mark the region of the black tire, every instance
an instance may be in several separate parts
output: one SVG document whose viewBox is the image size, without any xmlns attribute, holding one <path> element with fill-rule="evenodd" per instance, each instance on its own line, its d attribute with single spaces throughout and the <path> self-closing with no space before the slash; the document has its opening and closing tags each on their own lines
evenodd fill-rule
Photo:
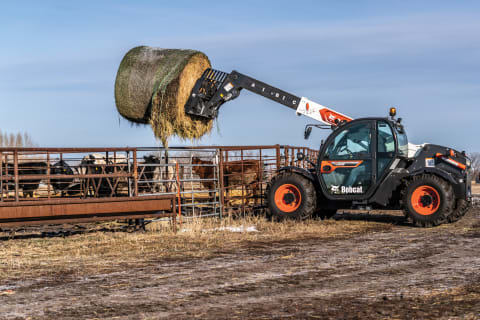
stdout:
<svg viewBox="0 0 480 320">
<path fill-rule="evenodd" d="M 467 213 L 471 206 L 471 202 L 469 202 L 464 199 L 457 199 L 456 204 L 456 206 L 453 212 L 447 217 L 447 220 L 450 224 L 459 220 Z"/>
<path fill-rule="evenodd" d="M 316 197 L 317 199 L 315 188 L 311 181 L 300 175 L 289 172 L 282 172 L 272 178 L 265 191 L 267 203 L 267 207 L 271 215 L 279 220 L 290 219 L 304 220 L 312 216 L 316 208 Z M 290 197 L 294 198 L 292 206 L 296 208 L 294 211 L 285 211 L 277 205 L 280 196 L 284 194 L 281 191 L 288 185 L 294 186 L 295 191 L 299 193 L 300 197 L 296 197 L 294 193 L 290 192 Z M 277 195 L 277 202 L 275 201 Z"/>
<path fill-rule="evenodd" d="M 320 218 L 321 220 L 325 220 L 330 219 L 337 213 L 337 209 L 319 209 L 321 210 L 316 210 L 313 215 L 313 217 Z"/>
<path fill-rule="evenodd" d="M 405 216 L 413 222 L 416 226 L 423 227 L 431 227 L 439 225 L 447 221 L 448 217 L 452 214 L 454 206 L 454 198 L 452 185 L 437 176 L 426 174 L 414 176 L 412 180 L 408 181 L 402 192 L 403 195 L 402 200 Z M 412 200 L 412 196 L 417 189 L 425 186 L 429 190 L 435 190 L 438 195 L 438 199 L 429 206 L 425 204 L 424 209 L 429 212 L 428 208 L 438 208 L 434 211 L 431 209 L 432 213 L 422 214 L 415 209 L 412 203 L 415 199 Z M 428 198 L 427 196 L 426 202 L 431 201 L 433 197 Z"/>
</svg>

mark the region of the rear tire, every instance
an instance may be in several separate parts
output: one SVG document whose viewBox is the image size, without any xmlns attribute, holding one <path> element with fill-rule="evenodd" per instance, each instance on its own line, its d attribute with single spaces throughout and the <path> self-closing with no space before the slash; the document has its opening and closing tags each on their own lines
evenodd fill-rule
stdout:
<svg viewBox="0 0 480 320">
<path fill-rule="evenodd" d="M 316 192 L 313 183 L 309 180 L 298 174 L 287 172 L 282 172 L 272 178 L 266 189 L 267 206 L 271 215 L 281 220 L 286 219 L 292 219 L 303 220 L 312 216 L 316 208 Z"/>
<path fill-rule="evenodd" d="M 411 220 L 416 226 L 423 227 L 430 227 L 439 225 L 447 221 L 448 217 L 453 213 L 454 203 L 453 188 L 449 183 L 438 177 L 433 175 L 424 174 L 415 177 L 409 181 L 403 191 L 403 203 L 405 216 Z"/>
<path fill-rule="evenodd" d="M 464 199 L 457 199 L 456 206 L 456 207 L 452 213 L 447 217 L 448 222 L 451 223 L 455 222 L 459 220 L 467 213 L 471 206 L 471 203 L 467 201 Z"/>
</svg>

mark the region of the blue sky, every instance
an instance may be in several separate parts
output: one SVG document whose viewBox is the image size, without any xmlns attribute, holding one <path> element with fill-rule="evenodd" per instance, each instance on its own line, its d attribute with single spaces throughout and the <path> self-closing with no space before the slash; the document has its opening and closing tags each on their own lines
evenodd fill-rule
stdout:
<svg viewBox="0 0 480 320">
<path fill-rule="evenodd" d="M 118 66 L 124 54 L 133 46 L 144 45 L 168 48 L 189 48 L 201 50 L 209 56 L 215 68 L 226 71 L 236 70 L 300 96 L 304 96 L 355 118 L 370 116 L 386 116 L 389 106 L 396 106 L 405 123 L 410 140 L 415 143 L 431 142 L 469 151 L 480 151 L 480 1 L 271 1 L 173 1 L 26 1 L 2 2 L 0 13 L 0 38 L 2 42 L 0 53 L 0 131 L 28 131 L 40 146 L 158 146 L 149 127 L 132 126 L 118 115 L 114 103 L 113 87 Z M 314 122 L 304 117 L 297 117 L 292 110 L 245 91 L 240 97 L 222 107 L 218 123 L 212 134 L 194 143 L 198 145 L 275 144 L 307 145 L 316 148 L 329 132 L 316 130 L 308 141 L 303 140 L 303 125 Z M 192 142 L 173 139 L 170 145 L 188 145 Z"/>
</svg>

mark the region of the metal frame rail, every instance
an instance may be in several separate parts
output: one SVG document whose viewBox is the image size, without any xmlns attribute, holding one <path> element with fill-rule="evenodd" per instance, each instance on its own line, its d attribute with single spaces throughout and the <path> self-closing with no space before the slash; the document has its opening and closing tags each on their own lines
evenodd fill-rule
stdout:
<svg viewBox="0 0 480 320">
<path fill-rule="evenodd" d="M 125 219 L 137 219 L 151 217 L 170 217 L 176 224 L 176 197 L 172 195 L 161 195 L 141 196 L 138 192 L 138 177 L 137 152 L 135 148 L 0 148 L 0 226 L 74 222 Z M 74 194 L 66 197 L 62 190 L 61 195 L 54 187 L 64 185 L 77 187 L 68 191 Z M 119 186 L 123 184 L 128 187 L 128 192 L 120 192 Z M 44 195 L 38 194 L 42 184 Z M 70 160 L 70 166 L 65 160 Z"/>
<path fill-rule="evenodd" d="M 142 218 L 147 217 L 175 217 L 177 212 L 183 216 L 222 216 L 228 214 L 243 214 L 265 208 L 264 191 L 267 183 L 281 167 L 293 165 L 308 168 L 318 159 L 318 151 L 307 148 L 282 145 L 261 145 L 255 146 L 208 146 L 190 147 L 150 148 L 0 148 L 0 225 L 64 222 Z M 294 159 L 297 152 L 303 152 L 306 158 L 300 162 Z"/>
</svg>

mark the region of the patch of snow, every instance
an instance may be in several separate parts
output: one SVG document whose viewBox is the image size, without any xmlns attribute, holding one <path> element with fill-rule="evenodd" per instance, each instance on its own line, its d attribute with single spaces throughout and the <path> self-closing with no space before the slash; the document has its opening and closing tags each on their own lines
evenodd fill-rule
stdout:
<svg viewBox="0 0 480 320">
<path fill-rule="evenodd" d="M 215 228 L 215 230 L 223 231 L 238 232 L 258 232 L 258 230 L 256 228 L 256 226 L 250 226 L 246 227 L 244 226 L 240 226 L 238 227 L 225 227 Z"/>
<path fill-rule="evenodd" d="M 230 227 L 220 227 L 212 229 L 203 229 L 200 231 L 205 232 L 221 231 L 236 232 L 259 232 L 256 227 L 257 226 L 246 226 L 232 227 L 228 226 Z M 181 232 L 190 232 L 193 230 L 191 229 L 185 228 L 178 231 Z"/>
</svg>

